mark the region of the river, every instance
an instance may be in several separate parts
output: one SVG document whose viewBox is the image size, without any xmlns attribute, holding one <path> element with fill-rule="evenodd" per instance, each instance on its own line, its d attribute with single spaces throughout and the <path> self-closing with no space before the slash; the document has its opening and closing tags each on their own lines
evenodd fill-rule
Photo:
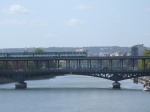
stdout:
<svg viewBox="0 0 150 112">
<path fill-rule="evenodd" d="M 15 90 L 15 83 L 4 84 L 0 85 L 0 112 L 149 112 L 150 108 L 149 103 L 150 105 L 150 92 L 142 91 L 143 85 L 139 84 L 134 84 L 132 80 L 130 80 L 120 81 L 121 85 L 121 89 L 120 90 L 116 89 L 112 89 L 112 85 L 113 81 L 111 81 L 99 78 L 87 76 L 69 75 L 65 75 L 67 76 L 60 76 L 50 79 L 42 80 L 26 81 L 28 85 L 28 88 L 24 90 Z"/>
</svg>

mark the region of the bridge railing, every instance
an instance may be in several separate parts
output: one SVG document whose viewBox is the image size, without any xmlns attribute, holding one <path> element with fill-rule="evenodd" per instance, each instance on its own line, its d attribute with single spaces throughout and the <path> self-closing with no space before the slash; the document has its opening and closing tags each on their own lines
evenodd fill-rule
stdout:
<svg viewBox="0 0 150 112">
<path fill-rule="evenodd" d="M 9 71 L 11 70 L 17 72 L 34 71 L 38 70 L 39 72 L 40 70 L 57 71 L 65 70 L 72 71 L 93 71 L 93 72 L 107 71 L 111 72 L 116 71 L 129 71 L 133 72 L 142 71 L 146 71 L 150 70 L 146 63 L 148 59 L 149 61 L 150 59 L 150 55 L 149 57 L 143 56 L 138 57 L 136 56 L 121 56 L 117 57 L 53 57 L 49 58 L 45 57 L 40 57 L 36 58 L 36 57 L 29 58 L 23 57 L 25 58 L 20 58 L 16 57 L 10 58 L 9 57 L 4 59 L 5 58 L 0 58 L 0 70 L 4 70 Z M 142 65 L 139 68 L 138 66 L 138 62 L 139 60 Z"/>
</svg>

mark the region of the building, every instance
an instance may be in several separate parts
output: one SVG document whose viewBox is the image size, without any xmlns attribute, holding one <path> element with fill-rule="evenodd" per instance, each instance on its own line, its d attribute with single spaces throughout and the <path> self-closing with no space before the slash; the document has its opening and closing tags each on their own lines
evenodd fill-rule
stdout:
<svg viewBox="0 0 150 112">
<path fill-rule="evenodd" d="M 107 52 L 100 52 L 99 55 L 100 57 L 104 57 L 109 56 L 111 55 Z"/>
<path fill-rule="evenodd" d="M 144 51 L 146 50 L 146 48 L 143 44 L 139 45 L 140 44 L 136 45 L 135 44 L 132 48 L 131 46 L 131 56 L 142 56 Z"/>
<path fill-rule="evenodd" d="M 131 56 L 142 56 L 144 51 L 146 50 L 146 48 L 142 43 L 141 45 L 139 44 L 137 45 L 135 45 L 131 47 Z M 134 62 L 134 66 L 137 67 L 138 65 L 138 60 L 135 60 Z"/>
<path fill-rule="evenodd" d="M 110 56 L 127 56 L 127 52 L 123 52 L 117 51 L 118 52 L 110 53 Z"/>
</svg>

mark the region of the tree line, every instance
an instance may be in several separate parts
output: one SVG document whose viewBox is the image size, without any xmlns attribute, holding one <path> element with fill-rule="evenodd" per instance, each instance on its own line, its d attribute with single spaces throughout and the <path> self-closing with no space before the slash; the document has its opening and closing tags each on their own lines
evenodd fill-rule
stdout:
<svg viewBox="0 0 150 112">
<path fill-rule="evenodd" d="M 150 70 L 150 59 L 146 59 L 145 62 L 145 68 L 146 70 Z M 142 60 L 138 60 L 138 67 L 141 71 L 143 69 Z M 150 50 L 146 50 L 143 52 L 143 56 L 150 56 Z"/>
</svg>

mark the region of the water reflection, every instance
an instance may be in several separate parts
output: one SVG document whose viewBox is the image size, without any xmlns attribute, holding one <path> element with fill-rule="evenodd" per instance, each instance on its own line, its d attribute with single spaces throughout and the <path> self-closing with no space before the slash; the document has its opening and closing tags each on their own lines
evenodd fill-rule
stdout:
<svg viewBox="0 0 150 112">
<path fill-rule="evenodd" d="M 112 89 L 112 85 L 113 81 L 111 81 L 99 78 L 87 76 L 69 75 L 65 76 L 56 77 L 52 79 L 41 80 L 31 81 L 26 81 L 28 84 L 28 88 L 24 90 L 15 90 L 15 83 L 6 84 L 0 85 L 0 104 L 1 102 L 0 108 L 2 112 L 13 112 L 11 111 L 20 112 L 100 112 L 98 111 L 105 112 L 145 112 L 150 109 L 150 107 L 148 106 L 150 102 L 148 97 L 150 96 L 150 92 L 143 92 L 142 89 L 142 85 L 140 84 L 135 84 L 130 80 L 121 81 L 121 86 L 122 88 L 120 90 L 116 89 Z"/>
<path fill-rule="evenodd" d="M 58 76 L 54 78 L 49 79 L 39 80 L 26 81 L 27 83 L 27 90 L 28 90 L 35 89 L 33 90 L 40 89 L 92 89 L 112 89 L 112 85 L 113 81 L 108 80 L 100 78 L 90 76 L 74 75 L 67 75 L 63 76 Z M 120 81 L 121 85 L 121 90 L 128 90 L 126 89 L 133 90 L 142 90 L 142 84 L 134 84 L 132 80 L 129 79 L 129 80 Z M 8 84 L 4 84 L 0 85 L 0 89 L 14 89 L 15 87 L 15 83 L 10 83 Z"/>
</svg>

